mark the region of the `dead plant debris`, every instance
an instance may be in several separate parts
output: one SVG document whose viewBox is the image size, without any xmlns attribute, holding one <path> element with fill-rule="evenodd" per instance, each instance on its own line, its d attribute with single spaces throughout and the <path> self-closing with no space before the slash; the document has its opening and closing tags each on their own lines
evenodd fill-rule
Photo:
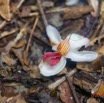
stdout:
<svg viewBox="0 0 104 103">
<path fill-rule="evenodd" d="M 77 103 L 104 103 L 104 1 L 96 0 L 0 0 L 0 103 L 76 103 L 76 98 L 78 99 Z M 74 34 L 78 34 L 84 38 L 89 38 L 86 40 L 90 40 L 90 44 L 87 48 L 86 43 L 81 45 L 77 52 L 84 51 L 89 51 L 89 52 L 93 51 L 98 53 L 98 58 L 90 62 L 74 62 L 70 59 L 66 59 L 67 62 L 63 69 L 65 69 L 60 73 L 55 73 L 56 75 L 50 77 L 46 77 L 42 75 L 41 71 L 39 68 L 39 64 L 46 61 L 52 65 L 56 65 L 60 60 L 63 53 L 70 51 L 70 47 L 67 49 L 65 45 L 64 50 L 61 47 L 64 43 L 69 43 L 68 46 L 72 45 L 68 42 L 60 42 L 64 39 L 69 35 Z M 61 35 L 62 39 L 59 39 L 60 47 L 56 45 L 57 43 L 52 41 L 56 41 L 57 35 Z M 61 55 L 57 54 L 57 50 L 53 52 L 53 45 L 56 49 L 58 48 Z M 54 34 L 56 38 L 51 40 L 50 40 L 49 35 Z M 47 25 L 51 25 L 55 28 L 47 30 Z M 78 58 L 77 54 L 74 58 Z M 55 70 L 52 66 L 51 69 Z M 75 89 L 74 94 L 72 93 Z M 66 74 L 68 75 L 66 79 Z M 77 38 L 75 35 L 75 39 Z M 41 62 L 43 58 L 44 60 Z M 73 3 L 71 2 L 76 1 Z M 58 34 L 57 29 L 59 32 Z M 46 53 L 44 57 L 43 56 Z"/>
</svg>

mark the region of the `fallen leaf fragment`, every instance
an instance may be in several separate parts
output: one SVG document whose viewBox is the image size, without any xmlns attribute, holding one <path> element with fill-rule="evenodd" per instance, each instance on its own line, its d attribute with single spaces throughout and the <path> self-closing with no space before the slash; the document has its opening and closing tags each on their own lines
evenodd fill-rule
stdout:
<svg viewBox="0 0 104 103">
<path fill-rule="evenodd" d="M 101 8 L 101 15 L 104 19 L 104 1 L 102 1 Z"/>
<path fill-rule="evenodd" d="M 18 95 L 14 97 L 11 97 L 6 100 L 6 103 L 26 103 L 25 99 L 23 98 L 21 94 Z"/>
<path fill-rule="evenodd" d="M 18 34 L 17 35 L 15 39 L 8 44 L 5 48 L 5 50 L 9 52 L 11 48 L 16 46 L 17 42 L 25 35 L 26 35 L 26 28 L 22 28 Z"/>
<path fill-rule="evenodd" d="M 72 93 L 69 87 L 67 82 L 66 81 L 64 82 L 58 86 L 58 88 L 60 91 L 60 96 L 61 100 L 65 103 L 75 103 L 74 98 L 72 95 Z"/>
<path fill-rule="evenodd" d="M 5 19 L 8 21 L 10 21 L 11 17 L 10 8 L 9 2 L 10 4 L 10 0 L 0 0 L 0 15 Z"/>
<path fill-rule="evenodd" d="M 99 103 L 97 100 L 93 98 L 89 98 L 87 101 L 87 103 Z"/>
<path fill-rule="evenodd" d="M 5 97 L 1 96 L 1 90 L 0 92 L 0 103 L 5 103 L 6 99 L 8 98 L 4 96 Z"/>
<path fill-rule="evenodd" d="M 3 53 L 2 53 L 0 58 L 1 60 L 1 62 L 0 62 L 2 66 L 4 62 L 6 64 L 9 66 L 11 66 L 15 64 L 17 62 L 12 58 L 11 58 L 9 54 Z"/>
<path fill-rule="evenodd" d="M 33 78 L 40 78 L 40 74 L 39 69 L 37 66 L 31 66 L 30 69 L 31 67 L 30 77 Z"/>
</svg>

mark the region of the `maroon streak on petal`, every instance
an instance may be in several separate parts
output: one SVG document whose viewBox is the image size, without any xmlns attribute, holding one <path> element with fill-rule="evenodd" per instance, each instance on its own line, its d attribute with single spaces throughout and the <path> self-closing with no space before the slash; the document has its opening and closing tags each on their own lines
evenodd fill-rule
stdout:
<svg viewBox="0 0 104 103">
<path fill-rule="evenodd" d="M 50 66 L 54 66 L 54 65 L 58 64 L 61 58 L 62 57 L 56 57 L 58 58 L 54 58 L 50 60 Z"/>
<path fill-rule="evenodd" d="M 49 61 L 47 62 L 51 65 L 49 66 L 53 66 L 57 64 L 57 62 L 58 64 L 61 58 L 61 55 L 57 52 L 48 52 L 44 54 L 43 59 L 44 63 L 45 61 Z"/>
</svg>

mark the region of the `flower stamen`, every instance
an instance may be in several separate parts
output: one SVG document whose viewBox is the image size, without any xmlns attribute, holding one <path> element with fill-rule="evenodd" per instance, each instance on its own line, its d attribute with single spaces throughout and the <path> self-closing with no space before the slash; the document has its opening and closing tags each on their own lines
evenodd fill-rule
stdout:
<svg viewBox="0 0 104 103">
<path fill-rule="evenodd" d="M 66 39 L 61 42 L 60 43 L 57 48 L 58 52 L 62 55 L 64 55 L 68 53 L 69 51 L 70 44 L 69 43 L 69 39 Z"/>
</svg>

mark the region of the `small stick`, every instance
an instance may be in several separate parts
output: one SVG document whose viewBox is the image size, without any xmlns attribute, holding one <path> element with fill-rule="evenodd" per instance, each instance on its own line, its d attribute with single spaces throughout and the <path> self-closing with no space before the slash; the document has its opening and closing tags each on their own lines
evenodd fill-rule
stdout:
<svg viewBox="0 0 104 103">
<path fill-rule="evenodd" d="M 45 15 L 44 11 L 42 7 L 41 0 L 37 0 L 37 1 L 41 15 L 42 15 L 42 17 L 45 27 L 48 25 L 48 22 Z"/>
<path fill-rule="evenodd" d="M 21 0 L 17 6 L 16 8 L 19 9 L 24 2 L 26 0 Z"/>
<path fill-rule="evenodd" d="M 99 24 L 96 29 L 92 37 L 91 36 L 91 40 L 92 40 L 98 35 L 100 30 L 101 30 L 102 24 Z"/>
<path fill-rule="evenodd" d="M 2 33 L 1 32 L 0 39 L 6 36 L 11 35 L 17 32 L 18 30 L 18 28 L 16 28 L 8 32 L 7 31 Z"/>
<path fill-rule="evenodd" d="M 25 61 L 27 65 L 28 64 L 27 61 L 28 63 L 27 57 L 29 49 L 30 44 L 32 37 L 34 31 L 38 22 L 38 18 L 39 20 L 38 16 L 37 16 L 33 26 L 32 30 L 30 34 L 30 39 L 29 37 L 28 43 L 26 49 L 24 53 L 24 63 Z"/>
<path fill-rule="evenodd" d="M 76 103 L 80 103 L 76 94 L 75 90 L 71 81 L 69 77 L 68 73 L 66 73 L 66 78 L 70 87 L 70 88 L 75 99 Z"/>
<path fill-rule="evenodd" d="M 18 59 L 22 65 L 23 67 L 24 65 L 24 60 L 22 58 L 14 48 L 11 49 L 11 50 L 15 55 Z"/>
<path fill-rule="evenodd" d="M 4 21 L 0 24 L 0 29 L 2 29 L 7 23 L 8 22 Z"/>
<path fill-rule="evenodd" d="M 40 14 L 37 12 L 33 12 L 35 13 L 29 13 L 29 15 L 23 16 L 19 16 L 22 18 L 27 17 L 38 16 Z"/>
<path fill-rule="evenodd" d="M 66 80 L 65 76 L 61 78 L 56 81 L 48 86 L 49 89 L 52 90 L 54 89 L 59 85 Z M 76 69 L 74 69 L 68 73 L 68 75 L 69 77 L 76 73 L 78 70 Z"/>
<path fill-rule="evenodd" d="M 100 10 L 101 0 L 99 0 L 99 4 L 97 12 L 97 15 L 93 23 L 93 24 L 90 29 L 89 28 L 87 35 L 88 33 L 87 38 L 90 38 L 92 35 L 94 31 L 95 30 L 93 30 L 98 21 L 100 14 Z"/>
</svg>

